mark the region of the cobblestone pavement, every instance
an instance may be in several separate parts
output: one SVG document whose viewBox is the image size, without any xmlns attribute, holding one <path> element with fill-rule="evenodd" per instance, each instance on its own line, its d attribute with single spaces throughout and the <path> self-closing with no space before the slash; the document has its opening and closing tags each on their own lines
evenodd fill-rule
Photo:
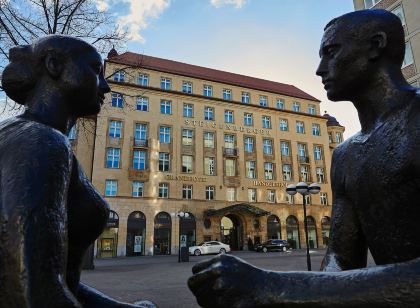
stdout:
<svg viewBox="0 0 420 308">
<path fill-rule="evenodd" d="M 196 263 L 213 256 L 190 257 L 190 262 L 178 263 L 178 256 L 151 256 L 95 260 L 95 270 L 82 272 L 82 281 L 112 297 L 122 301 L 131 302 L 142 299 L 148 299 L 158 304 L 160 308 L 168 308 L 172 307 L 183 308 L 198 307 L 194 297 L 187 287 L 187 280 L 191 275 L 191 268 Z M 249 252 L 233 252 L 232 254 L 237 256 L 256 266 L 271 270 L 291 271 L 296 270 L 306 270 L 306 256 L 304 250 L 296 250 L 288 253 L 278 252 L 263 253 Z M 311 250 L 312 268 L 316 270 L 319 269 L 325 250 Z M 369 265 L 374 265 L 373 259 L 369 258 Z"/>
</svg>

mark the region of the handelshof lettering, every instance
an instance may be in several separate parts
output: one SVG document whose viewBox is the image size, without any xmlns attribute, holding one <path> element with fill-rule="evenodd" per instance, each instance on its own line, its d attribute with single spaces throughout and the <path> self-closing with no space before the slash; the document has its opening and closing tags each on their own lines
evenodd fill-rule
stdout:
<svg viewBox="0 0 420 308">
<path fill-rule="evenodd" d="M 213 128 L 213 129 L 217 128 L 225 130 L 244 132 L 249 133 L 265 135 L 271 135 L 271 131 L 265 129 L 251 128 L 238 125 L 217 123 L 216 122 L 208 121 L 201 121 L 185 119 L 184 124 L 184 125 L 196 127 Z"/>
</svg>

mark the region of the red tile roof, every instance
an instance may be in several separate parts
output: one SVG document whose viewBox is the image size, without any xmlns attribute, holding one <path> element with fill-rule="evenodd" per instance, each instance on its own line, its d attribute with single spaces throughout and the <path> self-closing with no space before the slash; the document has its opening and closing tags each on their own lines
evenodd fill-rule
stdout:
<svg viewBox="0 0 420 308">
<path fill-rule="evenodd" d="M 150 69 L 173 74 L 191 77 L 216 82 L 224 83 L 232 85 L 280 94 L 320 102 L 319 100 L 294 86 L 267 80 L 247 76 L 199 66 L 184 63 L 155 57 L 128 52 L 123 53 L 123 54 L 110 57 L 105 61 L 129 65 L 138 66 L 146 69 Z"/>
</svg>

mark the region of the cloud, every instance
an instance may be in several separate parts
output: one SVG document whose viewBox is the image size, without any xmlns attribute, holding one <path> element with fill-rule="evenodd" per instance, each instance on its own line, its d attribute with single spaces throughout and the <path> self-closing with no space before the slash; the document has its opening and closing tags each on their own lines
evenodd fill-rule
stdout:
<svg viewBox="0 0 420 308">
<path fill-rule="evenodd" d="M 103 12 L 109 9 L 109 2 L 108 4 L 107 0 L 95 0 L 97 9 L 101 12 Z"/>
<path fill-rule="evenodd" d="M 211 5 L 212 5 L 217 8 L 220 8 L 221 6 L 228 5 L 233 5 L 237 8 L 242 8 L 245 4 L 247 0 L 211 0 Z"/>
</svg>

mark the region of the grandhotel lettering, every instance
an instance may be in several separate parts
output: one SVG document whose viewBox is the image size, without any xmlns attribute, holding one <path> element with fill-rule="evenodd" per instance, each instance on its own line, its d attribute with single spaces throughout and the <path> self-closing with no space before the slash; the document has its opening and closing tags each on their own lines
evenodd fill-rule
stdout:
<svg viewBox="0 0 420 308">
<path fill-rule="evenodd" d="M 237 125 L 227 124 L 217 124 L 216 122 L 191 120 L 186 119 L 184 123 L 185 125 L 194 126 L 217 129 L 215 128 L 227 130 L 236 131 L 247 133 L 259 134 L 264 135 L 271 135 L 271 131 L 269 130 L 254 128 L 241 126 Z"/>
<path fill-rule="evenodd" d="M 167 180 L 171 180 L 197 182 L 205 182 L 208 180 L 204 177 L 191 176 L 183 175 L 179 175 L 167 174 L 166 177 Z"/>
<path fill-rule="evenodd" d="M 254 182 L 253 180 L 253 185 L 256 186 L 274 187 L 286 187 L 286 183 L 282 182 L 273 182 L 259 181 L 255 180 Z"/>
</svg>

